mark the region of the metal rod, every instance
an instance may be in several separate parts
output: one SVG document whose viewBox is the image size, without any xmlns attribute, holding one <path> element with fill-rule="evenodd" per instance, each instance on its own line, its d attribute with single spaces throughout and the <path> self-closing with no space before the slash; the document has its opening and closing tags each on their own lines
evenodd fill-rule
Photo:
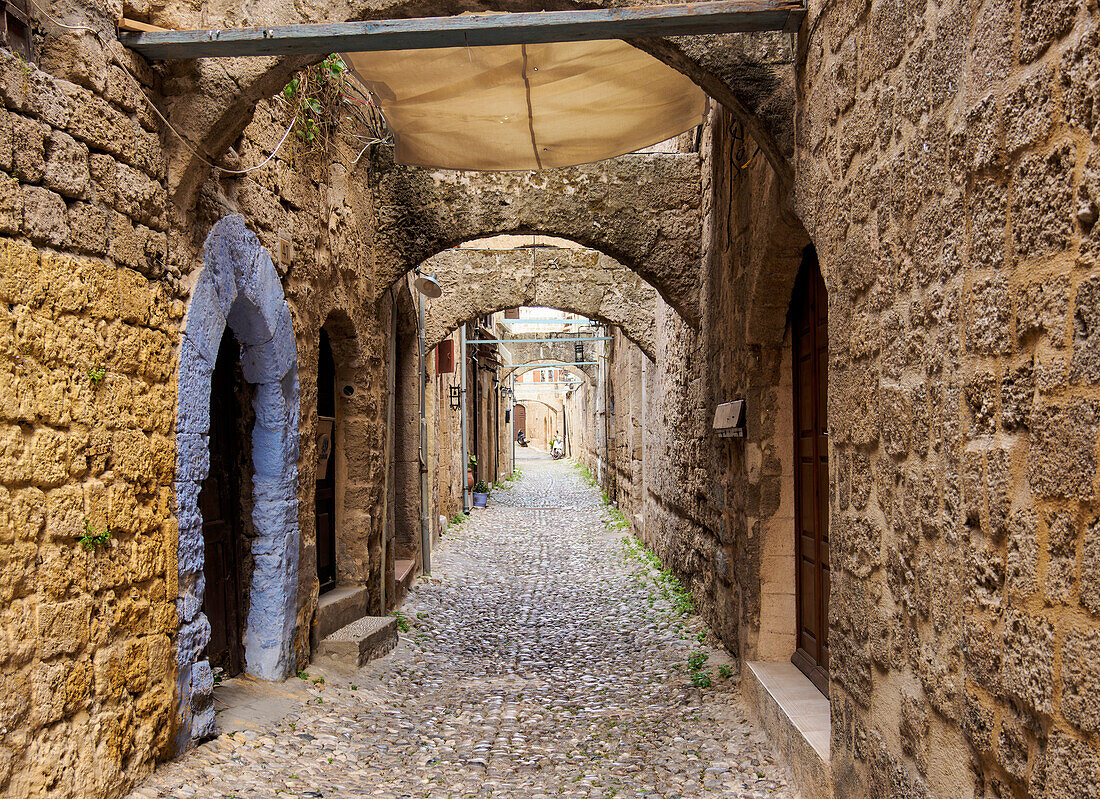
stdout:
<svg viewBox="0 0 1100 799">
<path fill-rule="evenodd" d="M 585 319 L 572 319 L 568 320 L 548 318 L 542 318 L 538 319 L 507 319 L 497 320 L 501 323 L 510 325 L 515 324 L 595 324 L 593 321 Z"/>
<path fill-rule="evenodd" d="M 418 292 L 418 332 L 419 364 L 420 441 L 419 454 L 420 484 L 422 568 L 424 574 L 431 575 L 431 529 L 427 456 L 426 388 L 427 374 L 425 328 L 425 295 Z"/>
<path fill-rule="evenodd" d="M 551 361 L 528 364 L 505 365 L 501 368 L 516 370 L 528 367 L 532 369 L 546 367 L 546 368 L 566 366 L 578 366 L 597 365 L 599 361 L 591 361 L 569 362 L 559 361 L 557 362 Z"/>
<path fill-rule="evenodd" d="M 465 351 L 465 324 L 459 327 L 460 359 L 460 428 L 462 457 L 461 480 L 464 513 L 470 513 L 468 478 L 467 473 L 469 457 L 467 431 L 467 359 Z"/>
<path fill-rule="evenodd" d="M 724 0 L 709 2 L 602 9 L 491 14 L 245 28 L 241 29 L 119 33 L 120 42 L 149 59 L 291 55 L 505 45 L 715 34 L 769 30 L 797 32 L 806 13 L 803 4 L 789 0 Z"/>
<path fill-rule="evenodd" d="M 466 342 L 466 346 L 474 346 L 482 344 L 502 344 L 525 343 L 575 343 L 593 341 L 603 341 L 612 340 L 612 337 L 602 336 L 596 336 L 594 337 L 568 338 L 542 338 L 520 339 L 471 339 Z"/>
</svg>

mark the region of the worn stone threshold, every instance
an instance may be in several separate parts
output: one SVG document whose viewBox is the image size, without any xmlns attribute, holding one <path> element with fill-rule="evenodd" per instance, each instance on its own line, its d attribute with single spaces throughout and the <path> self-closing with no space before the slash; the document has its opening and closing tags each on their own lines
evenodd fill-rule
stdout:
<svg viewBox="0 0 1100 799">
<path fill-rule="evenodd" d="M 829 701 L 798 668 L 789 662 L 754 661 L 745 664 L 743 686 L 745 698 L 773 745 L 788 764 L 795 782 L 802 796 L 833 797 L 830 761 L 830 741 L 831 725 Z"/>
</svg>

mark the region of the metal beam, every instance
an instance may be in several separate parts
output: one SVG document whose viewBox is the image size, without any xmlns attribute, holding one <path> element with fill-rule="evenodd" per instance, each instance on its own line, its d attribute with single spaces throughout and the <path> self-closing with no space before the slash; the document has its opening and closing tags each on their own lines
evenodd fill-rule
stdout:
<svg viewBox="0 0 1100 799">
<path fill-rule="evenodd" d="M 597 324 L 600 323 L 584 319 L 576 319 L 566 320 L 560 319 L 547 318 L 543 319 L 506 319 L 498 320 L 498 322 L 510 325 L 515 324 Z"/>
<path fill-rule="evenodd" d="M 150 59 L 292 55 L 504 45 L 715 34 L 761 31 L 797 32 L 806 13 L 803 3 L 790 0 L 722 0 L 712 2 L 586 10 L 533 12 L 386 20 L 215 30 L 119 33 L 121 43 Z"/>
<path fill-rule="evenodd" d="M 473 346 L 481 344 L 503 344 L 526 343 L 575 343 L 591 341 L 608 341 L 613 339 L 613 337 L 605 336 L 597 336 L 595 337 L 569 338 L 541 338 L 519 339 L 471 339 L 466 342 L 466 346 Z"/>
</svg>

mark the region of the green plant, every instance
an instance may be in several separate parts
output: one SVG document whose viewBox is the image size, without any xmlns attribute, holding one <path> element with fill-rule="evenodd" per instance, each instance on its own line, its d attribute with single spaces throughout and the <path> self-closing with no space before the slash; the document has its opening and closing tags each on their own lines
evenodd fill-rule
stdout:
<svg viewBox="0 0 1100 799">
<path fill-rule="evenodd" d="M 452 518 L 451 521 L 451 525 L 457 525 L 461 524 L 466 521 L 470 517 L 462 511 L 458 511 Z"/>
<path fill-rule="evenodd" d="M 297 677 L 302 680 L 309 680 L 310 676 L 308 672 L 300 670 L 295 673 Z"/>
<path fill-rule="evenodd" d="M 723 664 L 718 666 L 718 672 L 719 676 L 725 679 L 732 677 L 733 673 L 732 669 L 729 665 Z"/>
<path fill-rule="evenodd" d="M 705 641 L 707 633 L 706 629 L 701 629 L 703 630 L 698 631 L 696 635 L 696 640 L 702 645 Z"/>
<path fill-rule="evenodd" d="M 410 628 L 410 624 L 408 619 L 401 611 L 392 611 L 391 615 L 397 619 L 397 627 L 402 632 L 408 632 Z"/>
<path fill-rule="evenodd" d="M 486 494 L 490 493 L 490 486 L 483 480 L 476 482 L 472 492 L 477 493 Z"/>
<path fill-rule="evenodd" d="M 472 454 L 468 456 L 468 469 L 474 469 L 477 465 L 478 461 L 476 455 Z"/>
<path fill-rule="evenodd" d="M 109 545 L 112 538 L 111 532 L 109 528 L 105 528 L 101 531 L 97 531 L 90 520 L 85 517 L 84 524 L 84 532 L 77 538 L 84 550 L 92 551 L 101 546 L 105 547 Z"/>
<path fill-rule="evenodd" d="M 688 658 L 688 666 L 692 671 L 696 671 L 700 670 L 710 657 L 707 653 L 695 651 L 690 654 Z"/>
<path fill-rule="evenodd" d="M 712 686 L 712 680 L 708 671 L 693 671 L 691 675 L 691 680 L 693 685 L 698 688 L 708 688 Z"/>
<path fill-rule="evenodd" d="M 106 374 L 106 369 L 103 367 L 95 367 L 87 371 L 87 375 L 90 385 L 94 388 L 98 387 L 104 381 Z"/>
</svg>

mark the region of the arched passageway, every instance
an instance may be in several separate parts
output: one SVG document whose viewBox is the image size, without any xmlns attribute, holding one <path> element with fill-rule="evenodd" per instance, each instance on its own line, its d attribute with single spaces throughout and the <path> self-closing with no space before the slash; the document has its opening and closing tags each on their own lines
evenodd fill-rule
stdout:
<svg viewBox="0 0 1100 799">
<path fill-rule="evenodd" d="M 242 639 L 246 672 L 262 679 L 281 679 L 293 670 L 292 645 L 296 615 L 298 540 L 298 395 L 297 358 L 291 317 L 272 261 L 241 217 L 227 217 L 209 233 L 204 251 L 204 266 L 192 296 L 181 344 L 176 432 L 177 460 L 176 502 L 180 519 L 176 561 L 180 591 L 178 636 L 180 744 L 213 734 L 214 714 L 211 693 L 213 678 L 209 662 L 201 657 L 210 640 L 210 622 L 203 611 L 206 556 L 199 496 L 210 467 L 208 443 L 211 432 L 211 381 L 225 335 L 240 341 L 240 363 L 244 378 L 253 388 L 254 421 L 251 432 L 252 493 L 251 522 L 255 536 L 249 549 L 252 571 L 245 594 L 248 610 Z M 240 516 L 245 512 L 238 498 L 230 497 L 228 512 Z"/>
</svg>

